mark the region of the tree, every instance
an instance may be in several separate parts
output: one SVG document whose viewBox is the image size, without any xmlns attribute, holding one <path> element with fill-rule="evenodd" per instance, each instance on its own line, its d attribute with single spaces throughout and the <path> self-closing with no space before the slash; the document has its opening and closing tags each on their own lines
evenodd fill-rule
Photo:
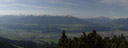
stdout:
<svg viewBox="0 0 128 48">
<path fill-rule="evenodd" d="M 97 35 L 96 30 L 93 30 L 89 35 L 88 33 L 87 40 L 88 44 L 87 42 L 87 48 L 96 48 L 96 44 L 98 43 L 96 43 L 97 41 L 96 37 L 97 39 Z"/>
<path fill-rule="evenodd" d="M 124 35 L 122 34 L 121 33 L 120 40 L 119 48 L 127 48 L 128 47 L 128 43 Z"/>
<path fill-rule="evenodd" d="M 128 45 L 126 40 L 123 40 L 120 44 L 118 48 L 128 48 Z"/>
<path fill-rule="evenodd" d="M 63 29 L 62 34 L 62 35 L 57 45 L 57 48 L 67 48 L 68 46 L 67 42 L 68 43 L 69 42 L 67 36 L 65 35 L 65 31 Z"/>
<path fill-rule="evenodd" d="M 65 34 L 65 30 L 62 31 L 62 36 L 61 37 L 62 39 L 66 39 L 67 37 Z"/>
<path fill-rule="evenodd" d="M 47 45 L 45 48 L 49 48 Z"/>
<path fill-rule="evenodd" d="M 82 36 L 81 34 L 80 41 L 79 40 L 80 43 L 80 48 L 86 48 L 87 46 L 87 37 L 85 32 L 84 31 Z"/>
<path fill-rule="evenodd" d="M 111 46 L 111 41 L 109 37 L 104 37 L 103 42 L 103 48 L 110 48 Z"/>
</svg>

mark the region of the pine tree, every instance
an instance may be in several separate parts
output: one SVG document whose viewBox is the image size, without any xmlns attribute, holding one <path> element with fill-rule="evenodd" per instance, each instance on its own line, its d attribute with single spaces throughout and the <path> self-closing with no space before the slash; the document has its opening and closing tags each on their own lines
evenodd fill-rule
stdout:
<svg viewBox="0 0 128 48">
<path fill-rule="evenodd" d="M 101 36 L 97 35 L 96 34 L 95 44 L 95 48 L 103 48 L 103 41 Z"/>
<path fill-rule="evenodd" d="M 85 32 L 84 31 L 82 36 L 81 34 L 80 41 L 80 48 L 86 48 L 87 46 L 87 37 Z"/>
<path fill-rule="evenodd" d="M 67 37 L 65 34 L 65 30 L 62 31 L 62 36 L 61 37 L 62 39 L 66 39 Z"/>
<path fill-rule="evenodd" d="M 65 35 L 65 31 L 63 29 L 62 34 L 62 35 L 57 45 L 57 48 L 67 48 L 68 46 L 67 42 L 68 43 L 69 42 L 67 36 Z"/>
<path fill-rule="evenodd" d="M 118 48 L 127 48 L 128 47 L 128 43 L 124 35 L 122 34 L 121 33 L 120 39 L 120 43 Z"/>
<path fill-rule="evenodd" d="M 49 48 L 47 45 L 45 48 Z"/>
<path fill-rule="evenodd" d="M 116 35 L 115 34 L 111 41 L 112 43 L 111 44 L 111 48 L 117 48 L 118 46 L 118 39 Z"/>
<path fill-rule="evenodd" d="M 126 40 L 123 40 L 120 44 L 118 48 L 128 48 L 128 45 Z"/>
<path fill-rule="evenodd" d="M 79 38 L 74 37 L 72 41 L 72 42 L 73 47 L 71 48 L 80 48 L 80 45 Z"/>
<path fill-rule="evenodd" d="M 109 37 L 104 37 L 103 42 L 103 48 L 110 48 L 111 46 L 111 41 Z"/>
</svg>

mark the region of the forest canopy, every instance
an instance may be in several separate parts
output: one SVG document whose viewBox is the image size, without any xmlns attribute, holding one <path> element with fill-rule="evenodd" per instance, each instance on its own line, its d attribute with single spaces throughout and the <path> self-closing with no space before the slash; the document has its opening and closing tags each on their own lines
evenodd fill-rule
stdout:
<svg viewBox="0 0 128 48">
<path fill-rule="evenodd" d="M 62 32 L 62 35 L 57 45 L 57 48 L 127 48 L 128 46 L 128 42 L 123 34 L 122 34 L 118 36 L 114 35 L 112 38 L 108 37 L 101 37 L 101 36 L 97 34 L 96 30 L 93 30 L 91 33 L 87 34 L 84 32 L 82 33 L 84 34 L 79 37 L 69 38 L 68 38 L 65 33 L 65 31 Z"/>
</svg>

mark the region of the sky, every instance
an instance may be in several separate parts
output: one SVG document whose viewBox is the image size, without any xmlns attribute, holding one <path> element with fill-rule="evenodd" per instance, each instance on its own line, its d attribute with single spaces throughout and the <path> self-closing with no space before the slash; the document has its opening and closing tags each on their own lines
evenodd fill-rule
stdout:
<svg viewBox="0 0 128 48">
<path fill-rule="evenodd" d="M 0 15 L 12 15 L 25 14 L 29 14 L 44 15 L 69 15 L 82 18 L 91 17 L 105 16 L 110 17 L 116 17 L 114 18 L 123 17 L 127 17 L 128 15 L 128 0 L 0 0 Z"/>
</svg>

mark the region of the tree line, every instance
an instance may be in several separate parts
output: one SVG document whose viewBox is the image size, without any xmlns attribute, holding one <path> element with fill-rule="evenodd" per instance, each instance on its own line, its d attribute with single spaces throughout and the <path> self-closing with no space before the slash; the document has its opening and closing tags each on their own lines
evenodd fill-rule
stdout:
<svg viewBox="0 0 128 48">
<path fill-rule="evenodd" d="M 113 37 L 103 37 L 97 34 L 96 30 L 93 30 L 91 33 L 87 34 L 84 32 L 83 33 L 80 37 L 68 38 L 65 33 L 65 31 L 62 31 L 62 35 L 58 42 L 57 46 L 55 47 L 58 48 L 128 48 L 128 42 L 123 34 L 122 34 L 118 36 L 114 35 Z"/>
</svg>

